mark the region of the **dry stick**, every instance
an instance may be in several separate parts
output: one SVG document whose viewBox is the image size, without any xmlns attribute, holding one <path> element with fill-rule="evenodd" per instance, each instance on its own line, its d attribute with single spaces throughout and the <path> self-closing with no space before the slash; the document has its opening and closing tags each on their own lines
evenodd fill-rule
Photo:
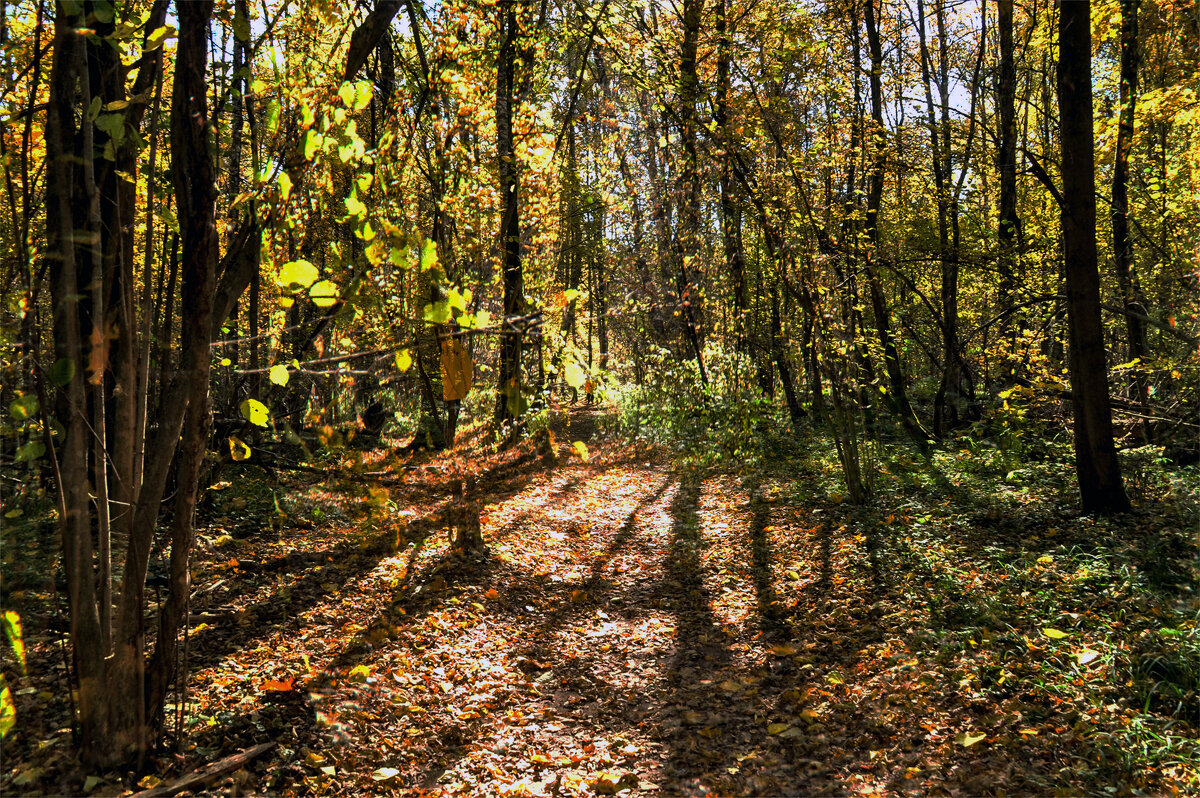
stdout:
<svg viewBox="0 0 1200 798">
<path fill-rule="evenodd" d="M 199 788 L 210 783 L 226 773 L 237 770 L 276 747 L 278 742 L 269 742 L 260 744 L 233 755 L 223 758 L 169 784 L 162 785 L 134 794 L 132 798 L 159 798 L 163 796 L 172 796 L 182 792 Z"/>
</svg>

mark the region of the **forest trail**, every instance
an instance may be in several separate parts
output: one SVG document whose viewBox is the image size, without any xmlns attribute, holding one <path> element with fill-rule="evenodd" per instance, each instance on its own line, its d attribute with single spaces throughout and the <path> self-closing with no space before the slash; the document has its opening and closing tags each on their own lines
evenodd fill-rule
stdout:
<svg viewBox="0 0 1200 798">
<path fill-rule="evenodd" d="M 56 636 L 30 615 L 31 683 L 18 694 L 22 733 L 13 789 L 54 777 L 49 794 L 122 795 L 135 785 L 161 796 L 195 788 L 223 794 L 564 796 L 625 795 L 1038 795 L 1110 781 L 1119 752 L 1102 737 L 1130 716 L 1111 680 L 1083 639 L 1096 613 L 1119 605 L 1084 581 L 1067 594 L 1055 564 L 1062 550 L 1097 536 L 1090 519 L 1003 525 L 947 508 L 945 538 L 905 536 L 895 514 L 818 496 L 820 473 L 797 458 L 781 466 L 695 472 L 654 449 L 616 439 L 606 410 L 574 407 L 570 416 L 506 449 L 487 443 L 479 426 L 467 427 L 455 452 L 400 454 L 398 445 L 363 452 L 344 447 L 326 478 L 315 465 L 293 473 L 243 466 L 212 487 L 199 531 L 189 632 L 181 653 L 189 688 L 167 700 L 167 740 L 144 776 L 111 775 L 87 782 L 70 749 L 70 706 L 55 697 L 65 674 Z M 1030 570 L 980 568 L 970 555 L 1021 547 Z M 487 550 L 454 554 L 448 530 L 478 522 Z M 1052 589 L 1068 597 L 1051 612 L 1021 604 Z M 1070 688 L 1047 682 L 1051 668 L 1070 668 Z M 1083 689 L 1090 679 L 1104 688 L 1102 704 Z M 32 585 L 45 578 L 31 569 L 17 574 Z"/>
<path fill-rule="evenodd" d="M 283 767 L 258 788 L 286 794 L 297 790 L 499 795 L 682 794 L 759 794 L 843 792 L 862 777 L 838 770 L 854 764 L 832 749 L 822 722 L 824 678 L 809 681 L 816 641 L 785 641 L 771 566 L 771 489 L 726 477 L 699 478 L 675 472 L 652 453 L 592 440 L 589 462 L 564 454 L 554 468 L 533 469 L 527 452 L 506 468 L 520 483 L 480 480 L 497 495 L 481 499 L 480 525 L 489 551 L 473 558 L 451 555 L 435 529 L 425 547 L 377 561 L 360 552 L 325 558 L 307 584 L 286 594 L 297 606 L 265 638 L 245 644 L 268 658 L 255 667 L 243 657 L 223 659 L 195 674 L 201 706 L 228 706 L 228 689 L 256 685 L 234 725 L 283 734 L 248 736 L 247 744 L 278 738 Z M 790 566 L 794 584 L 829 584 L 816 557 Z M 595 411 L 574 413 L 564 437 L 590 439 L 597 420 Z M 819 554 L 819 540 L 793 540 Z M 261 630 L 265 615 L 242 626 Z M 260 603 L 278 611 L 278 596 Z"/>
</svg>

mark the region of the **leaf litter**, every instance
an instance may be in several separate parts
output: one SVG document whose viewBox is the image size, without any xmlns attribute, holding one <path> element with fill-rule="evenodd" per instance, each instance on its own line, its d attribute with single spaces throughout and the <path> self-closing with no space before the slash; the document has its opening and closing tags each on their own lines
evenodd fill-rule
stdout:
<svg viewBox="0 0 1200 798">
<path fill-rule="evenodd" d="M 1187 792 L 1197 784 L 1191 764 L 1134 770 L 1114 753 L 1122 730 L 1146 720 L 1126 698 L 1109 642 L 1072 605 L 1049 617 L 1037 614 L 1029 591 L 1063 583 L 1052 556 L 1034 557 L 1021 575 L 983 568 L 950 536 L 935 536 L 902 512 L 875 516 L 800 494 L 789 476 L 701 472 L 675 466 L 657 451 L 588 435 L 586 461 L 551 435 L 499 452 L 475 441 L 468 455 L 367 456 L 360 467 L 380 476 L 376 485 L 291 480 L 268 494 L 275 520 L 263 531 L 243 496 L 218 498 L 202 534 L 194 606 L 182 748 L 160 758 L 142 787 L 166 782 L 222 756 L 271 740 L 278 748 L 215 785 L 231 793 L 559 796 L 559 795 L 1036 794 L 1085 792 L 1118 778 L 1122 794 Z M 27 792 L 63 784 L 62 736 L 36 753 L 22 753 L 4 783 Z M 464 555 L 451 551 L 446 528 L 464 510 L 476 514 L 488 550 Z M 93 794 L 118 794 L 122 782 L 91 778 Z M 1178 718 L 1164 725 L 1180 735 L 1196 731 Z M 926 535 L 918 551 L 904 528 Z M 467 476 L 475 492 L 454 493 Z M 1030 617 L 1012 614 L 1025 600 Z"/>
</svg>

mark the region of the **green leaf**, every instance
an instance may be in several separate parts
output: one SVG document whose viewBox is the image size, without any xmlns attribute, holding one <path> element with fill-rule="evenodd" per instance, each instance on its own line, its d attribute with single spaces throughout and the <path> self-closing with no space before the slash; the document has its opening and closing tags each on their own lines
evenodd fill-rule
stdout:
<svg viewBox="0 0 1200 798">
<path fill-rule="evenodd" d="M 97 0 L 93 8 L 93 14 L 97 22 L 104 24 L 112 23 L 114 18 L 114 10 L 112 4 L 107 0 Z"/>
<path fill-rule="evenodd" d="M 428 324 L 444 324 L 450 321 L 452 314 L 451 308 L 448 302 L 444 300 L 425 305 L 423 311 L 423 320 Z"/>
<path fill-rule="evenodd" d="M 26 652 L 20 616 L 14 611 L 9 610 L 4 612 L 0 618 L 0 624 L 3 628 L 5 635 L 14 651 L 16 656 L 21 674 L 27 675 Z"/>
<path fill-rule="evenodd" d="M 576 389 L 581 388 L 585 383 L 587 379 L 586 373 L 577 363 L 572 360 L 567 363 L 564 370 L 564 377 L 568 385 Z"/>
<path fill-rule="evenodd" d="M 115 144 L 119 145 L 124 140 L 126 131 L 125 120 L 124 114 L 118 113 L 106 113 L 99 116 L 95 121 L 96 128 L 108 134 Z"/>
<path fill-rule="evenodd" d="M 103 102 L 101 97 L 98 96 L 93 98 L 86 113 L 86 120 L 89 122 L 94 122 L 98 116 L 103 106 Z"/>
<path fill-rule="evenodd" d="M 306 260 L 298 260 L 285 263 L 280 268 L 277 284 L 294 292 L 311 286 L 317 279 L 319 275 L 318 269 L 310 262 Z"/>
<path fill-rule="evenodd" d="M 420 257 L 420 271 L 423 272 L 437 267 L 439 263 L 436 244 L 431 240 L 427 239 L 423 245 Z"/>
<path fill-rule="evenodd" d="M 1063 639 L 1069 636 L 1068 633 L 1052 628 L 1047 627 L 1042 629 L 1043 636 L 1053 639 Z"/>
<path fill-rule="evenodd" d="M 280 364 L 271 367 L 269 374 L 269 379 L 273 384 L 281 386 L 286 386 L 290 378 L 290 373 L 287 366 Z"/>
<path fill-rule="evenodd" d="M 32 440 L 24 444 L 17 450 L 15 458 L 16 462 L 26 462 L 38 459 L 45 454 L 46 448 L 42 441 Z"/>
<path fill-rule="evenodd" d="M 40 407 L 37 397 L 31 394 L 27 394 L 18 398 L 11 403 L 9 410 L 11 418 L 16 421 L 24 421 L 36 415 Z"/>
<path fill-rule="evenodd" d="M 412 357 L 408 349 L 403 349 L 396 353 L 395 360 L 395 364 L 398 370 L 402 372 L 406 372 L 412 366 L 413 362 Z"/>
<path fill-rule="evenodd" d="M 64 387 L 71 382 L 75 375 L 76 371 L 76 366 L 75 361 L 65 358 L 56 361 L 49 370 L 49 376 L 52 383 L 59 387 Z"/>
<path fill-rule="evenodd" d="M 242 416 L 253 425 L 261 427 L 266 427 L 270 416 L 268 408 L 262 403 L 254 399 L 246 399 L 239 405 L 239 409 Z"/>
<path fill-rule="evenodd" d="M 251 457 L 251 448 L 241 440 L 235 436 L 230 436 L 228 442 L 231 458 L 235 461 L 241 462 L 247 460 Z"/>
<path fill-rule="evenodd" d="M 350 196 L 345 199 L 344 203 L 348 213 L 355 218 L 360 219 L 366 215 L 367 209 L 365 205 L 358 198 L 357 193 L 357 189 L 354 189 Z"/>
<path fill-rule="evenodd" d="M 309 290 L 309 294 L 310 298 L 315 305 L 322 308 L 326 308 L 331 307 L 337 303 L 339 299 L 339 290 L 337 284 L 328 280 L 323 280 L 313 285 Z"/>
<path fill-rule="evenodd" d="M 277 100 L 271 100 L 268 104 L 266 111 L 265 118 L 266 128 L 269 134 L 273 134 L 277 132 L 279 126 L 281 106 Z"/>
<path fill-rule="evenodd" d="M 0 675 L 0 739 L 5 738 L 12 730 L 15 725 L 16 719 L 16 712 L 11 692 L 3 675 Z"/>
</svg>

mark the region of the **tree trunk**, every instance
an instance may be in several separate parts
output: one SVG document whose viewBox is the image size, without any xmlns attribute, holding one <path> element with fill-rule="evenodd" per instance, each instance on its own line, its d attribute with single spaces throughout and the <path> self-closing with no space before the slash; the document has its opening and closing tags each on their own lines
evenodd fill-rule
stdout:
<svg viewBox="0 0 1200 798">
<path fill-rule="evenodd" d="M 524 306 L 519 205 L 519 178 L 513 133 L 514 95 L 514 66 L 518 25 L 515 5 L 519 0 L 499 0 L 502 39 L 497 60 L 497 84 L 495 105 L 501 198 L 500 257 L 502 266 L 503 306 L 506 324 L 504 333 L 501 337 L 496 403 L 494 417 L 498 427 L 519 417 L 522 409 L 521 335 L 507 327 L 507 320 L 522 315 Z"/>
<path fill-rule="evenodd" d="M 1013 32 L 1013 0 L 997 0 L 1000 56 L 996 98 L 999 127 L 997 138 L 997 169 L 999 174 L 998 227 L 999 310 L 1002 314 L 997 336 L 1004 339 L 1012 322 L 1010 310 L 1014 303 L 1017 290 L 1016 248 L 1018 237 L 1016 162 L 1017 138 L 1015 119 L 1015 97 L 1016 89 Z"/>
<path fill-rule="evenodd" d="M 869 246 L 864 262 L 875 325 L 883 350 L 885 367 L 889 382 L 889 402 L 905 429 L 923 451 L 928 445 L 927 435 L 917 420 L 907 396 L 907 387 L 899 352 L 892 333 L 889 313 L 879 276 L 877 262 L 881 258 L 879 219 L 885 176 L 887 153 L 887 133 L 883 118 L 882 91 L 883 56 L 875 9 L 875 0 L 864 0 L 864 13 L 871 67 L 869 77 L 872 125 L 869 134 L 872 152 L 868 178 L 865 230 Z"/>
<path fill-rule="evenodd" d="M 1102 321 L 1100 313 L 1100 292 L 1095 225 L 1096 206 L 1092 117 L 1090 4 L 1066 1 L 1059 6 L 1059 57 L 1057 84 L 1061 128 L 1063 249 L 1065 262 L 1070 350 L 1069 364 L 1073 406 L 1076 465 L 1083 512 L 1090 513 L 1122 512 L 1129 509 L 1114 445 Z"/>
<path fill-rule="evenodd" d="M 53 311 L 55 363 L 50 376 L 60 389 L 56 409 L 57 420 L 66 432 L 58 451 L 60 526 L 63 542 L 63 563 L 67 585 L 74 663 L 79 682 L 78 705 L 82 748 L 86 762 L 102 763 L 109 738 L 105 649 L 94 577 L 89 490 L 87 401 L 79 302 L 86 285 L 80 281 L 78 239 L 87 238 L 77 227 L 72 205 L 81 176 L 81 132 L 76 126 L 76 100 L 85 77 L 85 40 L 75 32 L 84 22 L 77 9 L 60 2 L 56 9 L 49 99 L 45 131 L 47 170 L 46 214 L 47 244 Z"/>
<path fill-rule="evenodd" d="M 696 309 L 701 298 L 691 277 L 699 267 L 702 245 L 700 229 L 701 186 L 697 145 L 697 103 L 699 96 L 699 81 L 697 69 L 697 54 L 703 6 L 702 0 L 683 0 L 682 13 L 683 36 L 680 63 L 680 75 L 678 88 L 680 129 L 684 159 L 680 177 L 681 206 L 677 238 L 678 274 L 678 291 L 689 341 L 692 347 L 702 384 L 707 386 L 708 380 L 703 360 L 702 347 L 696 321 Z"/>
<path fill-rule="evenodd" d="M 1114 260 L 1125 313 L 1128 354 L 1128 360 L 1145 360 L 1148 350 L 1145 325 L 1141 317 L 1148 315 L 1144 296 L 1133 272 L 1134 263 L 1132 239 L 1129 232 L 1128 189 L 1130 158 L 1135 136 L 1135 113 L 1138 94 L 1139 47 L 1138 34 L 1138 0 L 1122 0 L 1120 84 L 1120 107 L 1111 202 L 1111 220 Z M 1144 416 L 1151 416 L 1148 382 L 1139 362 L 1130 388 L 1133 400 L 1138 403 Z M 1152 427 L 1147 419 L 1141 423 L 1145 443 L 1153 442 Z"/>
<path fill-rule="evenodd" d="M 746 330 L 749 312 L 745 273 L 745 259 L 742 236 L 741 212 L 733 197 L 733 180 L 728 151 L 721 164 L 720 183 L 720 207 L 725 259 L 733 289 L 735 346 L 738 352 L 746 354 L 748 350 Z M 728 124 L 728 96 L 730 87 L 731 37 L 728 27 L 726 0 L 718 0 L 716 28 L 718 44 L 716 112 L 715 121 L 722 141 L 731 146 Z"/>
</svg>

